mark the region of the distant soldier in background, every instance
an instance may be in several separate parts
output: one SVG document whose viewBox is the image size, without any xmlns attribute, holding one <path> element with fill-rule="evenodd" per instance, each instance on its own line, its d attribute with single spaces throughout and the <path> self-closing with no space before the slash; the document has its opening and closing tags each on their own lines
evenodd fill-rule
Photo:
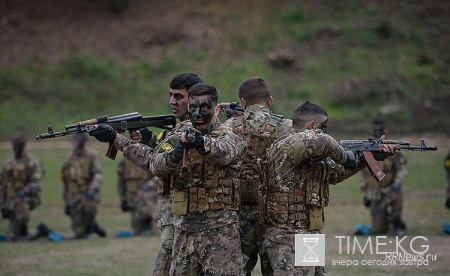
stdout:
<svg viewBox="0 0 450 276">
<path fill-rule="evenodd" d="M 36 208 L 41 203 L 40 198 L 40 192 L 43 186 L 43 177 L 45 172 L 42 164 L 39 159 L 25 153 L 26 139 L 21 135 L 17 135 L 12 140 L 12 145 L 15 156 L 5 162 L 1 173 L 0 186 L 0 202 L 2 217 L 10 220 L 10 229 L 13 235 L 12 240 L 28 240 L 28 227 L 30 211 Z"/>
<path fill-rule="evenodd" d="M 403 205 L 404 203 L 403 198 L 402 185 L 408 173 L 406 156 L 400 151 L 394 156 L 389 157 L 383 161 L 378 161 L 380 168 L 386 175 L 380 183 L 375 180 L 367 169 L 363 170 L 361 174 L 361 189 L 364 194 L 364 205 L 371 209 L 371 222 L 370 233 L 375 235 L 388 233 L 389 227 L 389 223 L 392 223 L 395 236 L 403 236 L 403 232 L 406 228 L 405 223 L 401 220 Z M 375 120 L 373 123 L 373 133 L 374 137 L 380 137 L 388 134 L 383 120 Z"/>
<path fill-rule="evenodd" d="M 118 191 L 121 201 L 121 209 L 125 212 L 130 211 L 131 215 L 131 223 L 134 235 L 138 235 L 147 236 L 152 234 L 153 226 L 156 215 L 157 193 L 158 179 L 150 173 L 142 169 L 128 160 L 124 159 L 118 164 Z"/>
<path fill-rule="evenodd" d="M 97 207 L 100 201 L 99 190 L 103 182 L 102 160 L 98 152 L 84 149 L 87 138 L 85 134 L 80 133 L 75 135 L 74 140 L 74 146 L 73 153 L 70 154 L 64 163 L 62 170 L 62 180 L 64 185 L 63 192 L 63 197 L 66 205 L 65 209 L 65 213 L 71 217 L 71 227 L 75 234 L 75 238 L 79 239 L 88 237 L 92 233 L 96 233 L 102 237 L 106 237 L 106 232 L 98 226 L 95 220 L 97 212 Z"/>
</svg>

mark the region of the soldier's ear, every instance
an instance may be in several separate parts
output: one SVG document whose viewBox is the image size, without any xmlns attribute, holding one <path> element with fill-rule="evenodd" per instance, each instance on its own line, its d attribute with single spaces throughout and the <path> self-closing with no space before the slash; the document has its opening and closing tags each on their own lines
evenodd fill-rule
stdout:
<svg viewBox="0 0 450 276">
<path fill-rule="evenodd" d="M 240 98 L 243 110 L 245 110 L 248 106 L 247 102 L 244 98 Z"/>
<path fill-rule="evenodd" d="M 270 96 L 267 102 L 267 106 L 270 107 L 272 105 L 273 101 L 273 97 L 271 96 Z"/>
</svg>

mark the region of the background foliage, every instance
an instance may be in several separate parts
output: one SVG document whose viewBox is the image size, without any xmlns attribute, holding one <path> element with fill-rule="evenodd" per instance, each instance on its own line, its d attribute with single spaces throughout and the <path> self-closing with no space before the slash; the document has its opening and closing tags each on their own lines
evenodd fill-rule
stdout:
<svg viewBox="0 0 450 276">
<path fill-rule="evenodd" d="M 170 113 L 167 103 L 167 86 L 173 76 L 182 72 L 193 71 L 218 88 L 221 101 L 237 100 L 237 89 L 244 79 L 251 76 L 262 76 L 269 81 L 275 100 L 273 111 L 290 117 L 293 109 L 300 101 L 308 99 L 317 102 L 327 108 L 331 117 L 330 132 L 336 135 L 340 133 L 369 135 L 370 122 L 377 116 L 388 120 L 393 134 L 405 133 L 448 134 L 450 127 L 448 120 L 449 84 L 449 20 L 450 4 L 446 1 L 265 1 L 257 5 L 246 1 L 223 1 L 219 3 L 197 0 L 189 4 L 176 1 L 160 5 L 146 1 L 135 1 L 116 15 L 110 12 L 108 2 L 104 0 L 80 2 L 47 0 L 43 2 L 21 5 L 15 1 L 6 1 L 0 5 L 2 51 L 0 53 L 0 124 L 3 130 L 0 134 L 0 140 L 8 140 L 15 132 L 26 132 L 32 140 L 35 134 L 44 132 L 48 123 L 60 128 L 70 123 L 106 114 L 113 115 L 137 111 L 144 115 L 154 115 Z"/>
</svg>

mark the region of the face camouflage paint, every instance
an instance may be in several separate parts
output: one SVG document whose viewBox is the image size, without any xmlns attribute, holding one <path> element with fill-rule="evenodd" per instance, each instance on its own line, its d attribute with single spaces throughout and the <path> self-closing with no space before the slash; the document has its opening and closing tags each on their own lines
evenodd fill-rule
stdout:
<svg viewBox="0 0 450 276">
<path fill-rule="evenodd" d="M 193 127 L 199 130 L 206 130 L 209 126 L 214 116 L 214 109 L 211 104 L 211 100 L 209 95 L 203 95 L 201 96 L 196 96 L 189 99 L 188 113 Z"/>
</svg>

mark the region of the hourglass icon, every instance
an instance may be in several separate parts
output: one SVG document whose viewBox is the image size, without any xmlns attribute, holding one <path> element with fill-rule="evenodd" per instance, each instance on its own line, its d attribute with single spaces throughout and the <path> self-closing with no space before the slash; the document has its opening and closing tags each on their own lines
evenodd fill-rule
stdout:
<svg viewBox="0 0 450 276">
<path fill-rule="evenodd" d="M 319 238 L 311 238 L 307 237 L 309 238 L 302 238 L 303 240 L 303 242 L 308 249 L 308 252 L 305 254 L 303 258 L 303 262 L 319 262 L 319 260 L 317 256 L 313 251 L 313 248 L 317 246 Z"/>
</svg>

